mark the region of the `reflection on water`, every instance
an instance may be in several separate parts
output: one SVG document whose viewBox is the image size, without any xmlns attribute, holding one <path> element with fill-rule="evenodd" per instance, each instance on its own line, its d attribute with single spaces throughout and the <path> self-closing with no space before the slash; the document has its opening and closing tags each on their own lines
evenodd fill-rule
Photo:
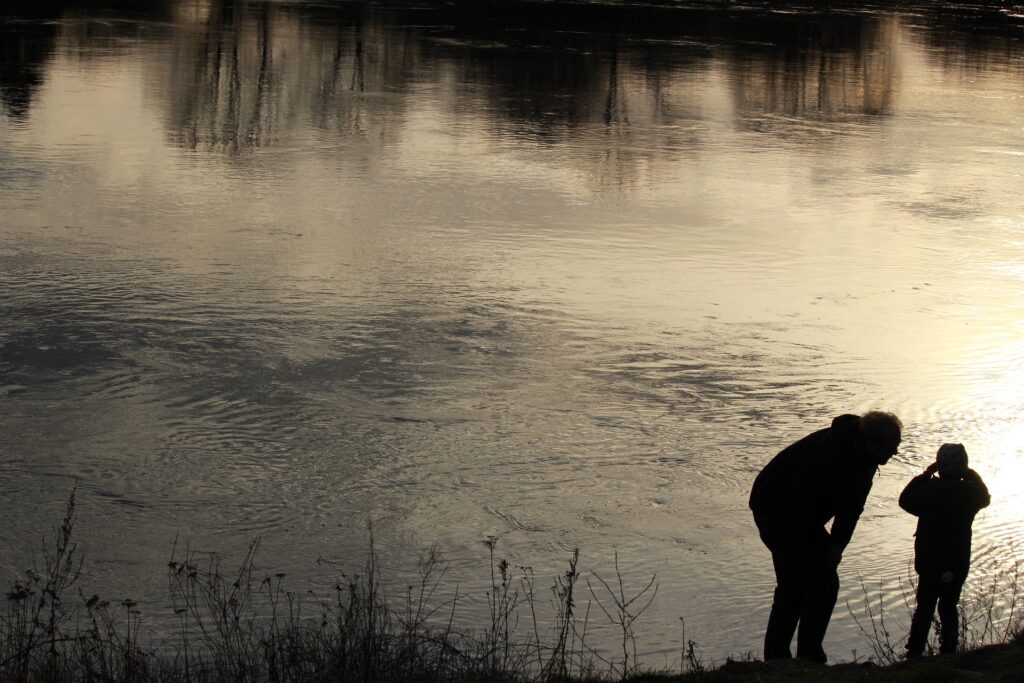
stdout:
<svg viewBox="0 0 1024 683">
<path fill-rule="evenodd" d="M 1024 434 L 1019 427 L 1022 348 L 1020 157 L 1024 150 L 1024 33 L 1021 19 L 999 5 L 813 3 L 786 12 L 769 3 L 401 3 L 193 2 L 45 2 L 0 13 L 0 390 L 5 523 L 0 544 L 12 553 L 57 518 L 65 491 L 77 478 L 92 581 L 155 601 L 157 577 L 176 533 L 230 553 L 263 532 L 266 564 L 315 577 L 314 559 L 358 555 L 371 517 L 385 558 L 397 573 L 409 568 L 409 549 L 438 540 L 451 558 L 470 616 L 484 614 L 481 537 L 496 532 L 510 560 L 553 575 L 575 545 L 593 570 L 607 569 L 616 550 L 627 561 L 626 580 L 658 575 L 662 586 L 639 641 L 658 662 L 680 651 L 673 638 L 680 614 L 713 657 L 759 650 L 772 573 L 745 507 L 752 476 L 775 451 L 842 412 L 879 407 L 899 413 L 909 428 L 902 454 L 880 476 L 844 566 L 844 598 L 856 599 L 858 573 L 895 587 L 910 557 L 913 521 L 895 507 L 896 494 L 944 440 L 965 442 L 995 501 L 976 523 L 980 579 L 1006 566 L 1024 508 L 1015 484 Z M 866 647 L 848 615 L 838 614 L 828 645 L 836 658 Z"/>
</svg>

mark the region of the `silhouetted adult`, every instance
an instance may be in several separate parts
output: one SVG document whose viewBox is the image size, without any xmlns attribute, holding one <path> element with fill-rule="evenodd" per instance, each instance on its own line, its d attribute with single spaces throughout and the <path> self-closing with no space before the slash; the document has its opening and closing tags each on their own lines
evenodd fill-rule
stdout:
<svg viewBox="0 0 1024 683">
<path fill-rule="evenodd" d="M 938 449 L 936 461 L 908 483 L 899 498 L 899 504 L 906 511 L 918 517 L 915 539 L 915 569 L 919 576 L 915 610 L 906 647 L 909 658 L 922 656 L 937 604 L 940 621 L 940 654 L 955 654 L 958 643 L 958 604 L 963 585 L 969 571 L 972 539 L 972 523 L 978 511 L 990 504 L 990 494 L 980 475 L 968 467 L 967 452 L 961 444 L 946 443 Z"/>
<path fill-rule="evenodd" d="M 776 586 L 764 644 L 765 660 L 791 657 L 790 644 L 798 626 L 797 657 L 823 663 L 827 660 L 822 644 L 838 594 L 839 582 L 837 568 L 861 514 L 878 466 L 885 464 L 897 450 L 901 440 L 902 424 L 892 413 L 872 411 L 861 416 L 846 414 L 835 417 L 830 427 L 816 431 L 784 449 L 763 468 L 755 480 L 749 502 L 762 540 L 771 552 L 776 579 Z M 825 528 L 830 519 L 832 523 L 830 530 Z"/>
</svg>

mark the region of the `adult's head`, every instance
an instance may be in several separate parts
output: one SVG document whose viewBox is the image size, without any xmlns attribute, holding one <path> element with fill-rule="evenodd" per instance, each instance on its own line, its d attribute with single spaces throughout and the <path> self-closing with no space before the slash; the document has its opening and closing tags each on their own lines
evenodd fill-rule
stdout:
<svg viewBox="0 0 1024 683">
<path fill-rule="evenodd" d="M 903 424 L 893 413 L 878 411 L 869 411 L 861 416 L 859 426 L 860 433 L 865 445 L 865 453 L 874 462 L 879 465 L 884 465 L 897 451 L 900 444 Z"/>
<path fill-rule="evenodd" d="M 944 443 L 938 450 L 936 458 L 937 469 L 941 477 L 957 479 L 962 477 L 967 472 L 968 466 L 968 458 L 966 450 L 962 444 L 956 443 Z"/>
</svg>

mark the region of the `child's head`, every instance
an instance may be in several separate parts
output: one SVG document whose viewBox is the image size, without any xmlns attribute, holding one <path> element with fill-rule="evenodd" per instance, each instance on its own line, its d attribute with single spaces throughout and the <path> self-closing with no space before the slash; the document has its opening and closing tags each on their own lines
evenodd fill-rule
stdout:
<svg viewBox="0 0 1024 683">
<path fill-rule="evenodd" d="M 937 468 L 940 476 L 951 478 L 960 478 L 967 472 L 968 464 L 968 458 L 967 453 L 963 445 L 958 443 L 944 443 L 938 450 L 936 460 Z"/>
</svg>

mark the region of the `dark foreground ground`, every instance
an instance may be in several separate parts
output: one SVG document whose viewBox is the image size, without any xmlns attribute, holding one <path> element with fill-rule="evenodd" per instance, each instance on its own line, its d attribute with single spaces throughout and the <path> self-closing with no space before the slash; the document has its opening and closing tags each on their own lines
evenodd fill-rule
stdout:
<svg viewBox="0 0 1024 683">
<path fill-rule="evenodd" d="M 1013 643 L 989 646 L 951 657 L 930 657 L 889 666 L 881 666 L 871 663 L 852 663 L 822 666 L 797 660 L 737 662 L 731 661 L 712 671 L 690 673 L 685 675 L 644 675 L 631 680 L 635 683 L 689 683 L 696 681 L 715 683 L 733 682 L 746 683 L 785 683 L 819 681 L 834 683 L 931 683 L 954 682 L 1024 682 L 1024 639 L 1019 638 Z"/>
</svg>

